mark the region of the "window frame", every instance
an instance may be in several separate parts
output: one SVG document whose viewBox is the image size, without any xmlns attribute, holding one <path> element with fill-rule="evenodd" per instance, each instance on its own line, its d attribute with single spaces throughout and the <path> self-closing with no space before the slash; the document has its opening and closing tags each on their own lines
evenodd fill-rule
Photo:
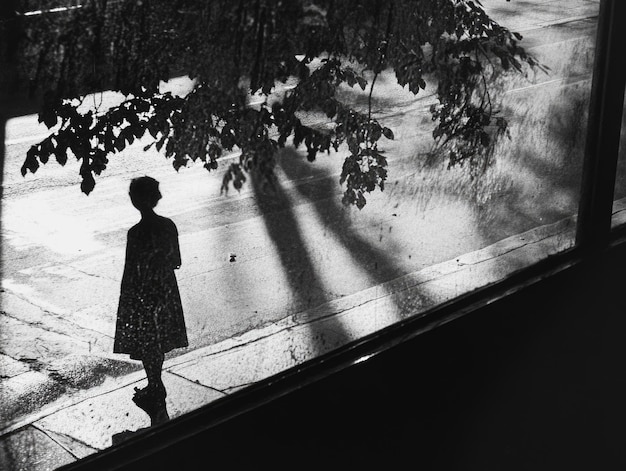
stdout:
<svg viewBox="0 0 626 471">
<path fill-rule="evenodd" d="M 618 0 L 601 0 L 596 41 L 593 76 L 585 150 L 577 226 L 576 243 L 578 250 L 592 254 L 606 249 L 611 240 L 611 221 L 618 156 L 626 77 L 626 72 L 621 64 L 621 58 L 626 57 L 626 43 L 619 35 L 619 29 L 626 19 L 626 5 Z"/>
</svg>

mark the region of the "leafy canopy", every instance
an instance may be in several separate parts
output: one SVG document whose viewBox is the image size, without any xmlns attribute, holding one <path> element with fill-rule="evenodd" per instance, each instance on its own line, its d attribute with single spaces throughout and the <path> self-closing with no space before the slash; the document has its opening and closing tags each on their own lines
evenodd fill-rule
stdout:
<svg viewBox="0 0 626 471">
<path fill-rule="evenodd" d="M 416 95 L 426 88 L 427 76 L 436 80 L 438 102 L 430 109 L 436 125 L 433 135 L 453 165 L 469 162 L 471 169 L 489 160 L 496 138 L 506 132 L 507 124 L 492 104 L 489 87 L 490 74 L 504 70 L 523 72 L 524 65 L 539 65 L 517 44 L 521 37 L 490 19 L 478 0 L 214 0 L 203 2 L 188 0 L 83 0 L 77 7 L 63 12 L 23 17 L 22 71 L 30 77 L 32 90 L 45 94 L 39 120 L 56 131 L 28 151 L 21 173 L 34 172 L 52 156 L 63 166 L 71 154 L 80 161 L 81 190 L 89 195 L 112 154 L 123 150 L 137 139 L 150 137 L 150 144 L 173 160 L 176 170 L 192 161 L 200 161 L 208 171 L 215 170 L 225 151 L 239 151 L 239 160 L 227 167 L 222 189 L 240 188 L 251 170 L 272 180 L 275 152 L 291 138 L 295 146 L 304 146 L 311 162 L 321 152 L 348 148 L 339 182 L 345 185 L 343 203 L 364 207 L 367 193 L 384 186 L 387 175 L 387 160 L 377 144 L 381 138 L 394 139 L 393 131 L 381 125 L 371 114 L 371 97 L 378 75 L 385 69 L 393 69 L 398 83 Z M 80 108 L 80 96 L 99 90 L 116 90 L 126 96 L 122 104 L 104 110 Z M 195 81 L 192 92 L 183 97 L 159 91 L 159 81 L 186 74 Z M 338 88 L 345 85 L 369 92 L 369 109 L 360 111 L 339 100 Z M 255 107 L 248 104 L 250 93 L 271 96 L 277 84 L 291 79 L 297 84 L 279 97 Z M 303 124 L 302 112 L 322 111 L 333 123 L 323 128 Z"/>
</svg>

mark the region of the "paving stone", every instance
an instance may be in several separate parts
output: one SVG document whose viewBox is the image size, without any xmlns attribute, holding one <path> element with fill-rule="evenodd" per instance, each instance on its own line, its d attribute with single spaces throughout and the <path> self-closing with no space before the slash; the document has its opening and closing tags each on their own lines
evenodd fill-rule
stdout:
<svg viewBox="0 0 626 471">
<path fill-rule="evenodd" d="M 98 451 L 98 450 L 67 435 L 60 433 L 54 432 L 49 430 L 45 430 L 45 433 L 52 439 L 73 455 L 79 459 L 94 453 Z"/>
<path fill-rule="evenodd" d="M 570 246 L 574 228 L 566 219 L 551 225 L 544 231 L 531 231 L 501 241 L 487 248 L 423 270 L 310 310 L 291 317 L 295 324 L 230 349 L 174 365 L 168 370 L 193 381 L 229 393 L 278 373 L 390 325 L 404 317 L 418 314 L 459 295 L 504 278 L 519 269 Z"/>
<path fill-rule="evenodd" d="M 43 432 L 32 426 L 28 426 L 2 438 L 0 442 L 0 468 L 4 471 L 43 471 L 52 470 L 77 460 L 75 457 Z"/>
<path fill-rule="evenodd" d="M 5 379 L 0 382 L 0 428 L 4 428 L 17 418 L 32 411 L 40 408 L 41 404 L 45 404 L 60 396 L 63 392 L 62 388 L 46 374 L 38 371 L 27 371 L 27 372 Z"/>
<path fill-rule="evenodd" d="M 170 371 L 200 384 L 230 393 L 285 370 L 340 346 L 356 338 L 333 318 L 328 318 L 314 323 L 292 327 L 236 348 L 201 359 L 172 367 Z"/>
<path fill-rule="evenodd" d="M 122 434 L 139 430 L 150 426 L 150 420 L 146 413 L 132 402 L 135 387 L 144 387 L 144 381 L 140 381 L 124 387 L 83 401 L 75 405 L 59 411 L 36 422 L 36 426 L 46 431 L 66 436 L 96 450 L 105 449 L 112 445 L 114 438 Z M 166 406 L 171 419 L 222 397 L 224 394 L 191 382 L 172 374 L 164 373 L 163 378 L 168 394 Z"/>
<path fill-rule="evenodd" d="M 0 343 L 3 352 L 14 358 L 35 362 L 47 361 L 77 352 L 89 353 L 88 342 L 66 335 L 44 329 L 32 322 L 3 315 L 0 318 Z"/>
<path fill-rule="evenodd" d="M 25 372 L 29 370 L 29 366 L 24 363 L 14 359 L 11 357 L 0 352 L 0 377 L 5 378 L 9 378 Z"/>
</svg>

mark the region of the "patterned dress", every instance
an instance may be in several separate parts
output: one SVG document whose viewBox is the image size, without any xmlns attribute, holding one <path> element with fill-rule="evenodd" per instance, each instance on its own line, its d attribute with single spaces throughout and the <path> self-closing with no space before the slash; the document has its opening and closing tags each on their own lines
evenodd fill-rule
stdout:
<svg viewBox="0 0 626 471">
<path fill-rule="evenodd" d="M 132 359 L 142 359 L 151 355 L 165 353 L 173 349 L 188 346 L 188 342 L 181 301 L 174 269 L 180 267 L 181 261 L 177 228 L 170 219 L 153 214 L 144 218 L 128 231 L 125 264 L 121 286 L 113 352 L 130 354 Z"/>
</svg>

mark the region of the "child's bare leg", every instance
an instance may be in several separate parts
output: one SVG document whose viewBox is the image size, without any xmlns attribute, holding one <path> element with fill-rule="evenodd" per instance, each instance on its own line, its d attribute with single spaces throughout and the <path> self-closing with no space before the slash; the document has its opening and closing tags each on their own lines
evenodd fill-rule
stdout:
<svg viewBox="0 0 626 471">
<path fill-rule="evenodd" d="M 165 389 L 161 378 L 164 359 L 164 355 L 161 353 L 155 353 L 148 355 L 142 360 L 148 381 L 148 389 L 155 391 L 164 391 Z"/>
</svg>

